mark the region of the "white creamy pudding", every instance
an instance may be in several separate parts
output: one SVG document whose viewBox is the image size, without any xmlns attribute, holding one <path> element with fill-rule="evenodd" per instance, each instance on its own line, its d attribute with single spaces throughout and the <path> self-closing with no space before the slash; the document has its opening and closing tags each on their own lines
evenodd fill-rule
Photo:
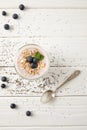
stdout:
<svg viewBox="0 0 87 130">
<path fill-rule="evenodd" d="M 15 67 L 17 71 L 23 78 L 30 79 L 35 79 L 40 77 L 44 75 L 47 71 L 49 67 L 49 61 L 48 57 L 46 53 L 40 46 L 32 44 L 28 44 L 30 45 L 26 45 L 19 49 L 19 50 L 15 58 Z"/>
</svg>

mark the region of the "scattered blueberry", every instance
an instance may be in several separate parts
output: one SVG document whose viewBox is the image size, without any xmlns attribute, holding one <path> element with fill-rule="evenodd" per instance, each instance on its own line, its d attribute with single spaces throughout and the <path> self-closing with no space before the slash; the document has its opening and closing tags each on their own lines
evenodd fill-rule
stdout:
<svg viewBox="0 0 87 130">
<path fill-rule="evenodd" d="M 19 7 L 20 10 L 24 10 L 25 6 L 22 4 L 20 4 Z"/>
<path fill-rule="evenodd" d="M 5 84 L 1 84 L 1 88 L 5 88 L 7 86 Z"/>
<path fill-rule="evenodd" d="M 28 56 L 26 60 L 28 61 L 26 62 L 32 63 L 33 61 L 33 57 L 32 56 Z"/>
<path fill-rule="evenodd" d="M 4 82 L 8 81 L 7 80 L 7 77 L 3 76 L 2 78 L 1 76 L 1 80 Z"/>
<path fill-rule="evenodd" d="M 31 62 L 30 67 L 33 69 L 37 68 L 37 64 L 33 63 L 32 64 Z"/>
<path fill-rule="evenodd" d="M 26 116 L 31 116 L 31 112 L 30 111 L 26 111 Z"/>
<path fill-rule="evenodd" d="M 6 14 L 6 11 L 2 11 L 2 15 L 5 16 L 6 16 L 7 12 Z"/>
<path fill-rule="evenodd" d="M 16 104 L 12 103 L 10 106 L 10 108 L 15 109 L 16 108 Z"/>
<path fill-rule="evenodd" d="M 37 64 L 38 60 L 39 59 L 33 58 L 33 63 Z"/>
<path fill-rule="evenodd" d="M 14 13 L 16 14 L 12 14 L 14 15 L 12 16 L 14 19 L 18 19 L 18 14 Z"/>
<path fill-rule="evenodd" d="M 5 30 L 9 30 L 10 27 L 9 24 L 5 24 L 4 27 Z"/>
</svg>

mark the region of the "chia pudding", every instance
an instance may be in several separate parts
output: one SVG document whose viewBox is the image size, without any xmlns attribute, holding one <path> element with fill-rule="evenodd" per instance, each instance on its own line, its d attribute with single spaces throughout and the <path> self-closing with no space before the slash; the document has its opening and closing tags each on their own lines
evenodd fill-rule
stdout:
<svg viewBox="0 0 87 130">
<path fill-rule="evenodd" d="M 15 58 L 15 67 L 20 76 L 21 76 L 26 79 L 35 79 L 40 77 L 44 75 L 47 71 L 49 67 L 49 60 L 47 54 L 40 46 L 32 44 L 28 44 L 30 45 L 26 45 L 19 49 L 19 50 Z"/>
</svg>

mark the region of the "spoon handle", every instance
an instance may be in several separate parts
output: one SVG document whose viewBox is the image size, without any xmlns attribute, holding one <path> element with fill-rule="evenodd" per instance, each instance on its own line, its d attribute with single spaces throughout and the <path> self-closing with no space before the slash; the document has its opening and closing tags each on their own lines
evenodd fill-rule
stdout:
<svg viewBox="0 0 87 130">
<path fill-rule="evenodd" d="M 55 92 L 64 85 L 68 82 L 75 78 L 80 74 L 80 70 L 77 70 L 73 72 L 61 85 L 57 88 L 56 88 Z"/>
</svg>

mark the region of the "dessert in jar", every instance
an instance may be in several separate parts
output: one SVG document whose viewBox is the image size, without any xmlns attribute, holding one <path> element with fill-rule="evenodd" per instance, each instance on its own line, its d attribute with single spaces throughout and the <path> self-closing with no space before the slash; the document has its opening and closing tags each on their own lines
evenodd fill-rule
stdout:
<svg viewBox="0 0 87 130">
<path fill-rule="evenodd" d="M 20 75 L 21 76 L 26 79 L 35 79 L 40 77 L 44 75 L 47 71 L 49 67 L 49 61 L 47 53 L 39 46 L 34 44 L 29 44 L 27 45 L 26 45 L 22 47 L 19 49 L 17 55 L 16 53 L 15 62 L 15 67 L 17 71 Z"/>
</svg>

